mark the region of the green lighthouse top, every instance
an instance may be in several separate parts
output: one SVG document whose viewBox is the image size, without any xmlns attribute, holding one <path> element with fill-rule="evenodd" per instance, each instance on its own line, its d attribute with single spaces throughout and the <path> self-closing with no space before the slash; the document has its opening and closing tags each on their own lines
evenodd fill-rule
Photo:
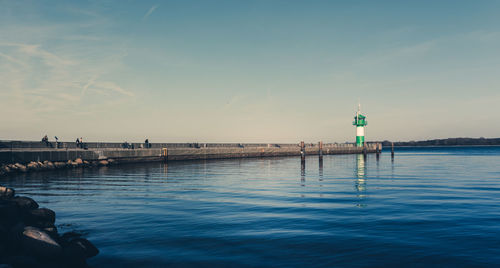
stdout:
<svg viewBox="0 0 500 268">
<path fill-rule="evenodd" d="M 358 127 L 362 127 L 367 125 L 367 121 L 365 116 L 361 114 L 360 109 L 360 104 L 358 104 L 358 110 L 354 118 L 353 125 L 354 125 Z"/>
</svg>

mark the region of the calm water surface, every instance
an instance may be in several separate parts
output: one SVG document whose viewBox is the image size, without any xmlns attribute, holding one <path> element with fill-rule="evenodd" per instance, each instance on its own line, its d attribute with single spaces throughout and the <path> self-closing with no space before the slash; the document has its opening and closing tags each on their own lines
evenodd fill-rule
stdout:
<svg viewBox="0 0 500 268">
<path fill-rule="evenodd" d="M 257 267 L 408 266 L 491 267 L 500 265 L 500 147 L 398 148 L 393 162 L 387 151 L 378 158 L 370 154 L 365 161 L 361 155 L 325 156 L 321 163 L 316 156 L 308 157 L 303 167 L 298 157 L 160 163 L 153 163 L 80 170 L 46 172 L 11 177 L 0 182 L 16 189 L 19 194 L 31 196 L 43 206 L 56 210 L 59 231 L 79 230 L 86 233 L 88 238 L 98 246 L 102 253 L 88 262 L 94 267 L 185 267 L 194 266 L 217 267 Z"/>
</svg>

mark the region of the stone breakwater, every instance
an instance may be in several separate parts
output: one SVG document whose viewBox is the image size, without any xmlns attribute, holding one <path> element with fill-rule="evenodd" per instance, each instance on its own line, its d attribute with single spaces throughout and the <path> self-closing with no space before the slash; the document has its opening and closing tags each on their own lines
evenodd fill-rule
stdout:
<svg viewBox="0 0 500 268">
<path fill-rule="evenodd" d="M 14 189 L 0 186 L 0 267 L 87 267 L 86 259 L 97 255 L 99 251 L 95 246 L 80 234 L 75 232 L 68 232 L 60 235 L 55 224 L 56 216 L 55 212 L 47 208 L 40 208 L 37 202 L 28 197 L 22 196 L 17 196 Z"/>
<path fill-rule="evenodd" d="M 39 170 L 80 165 L 87 166 L 100 165 L 103 160 L 108 161 L 112 159 L 118 163 L 164 161 L 193 160 L 235 158 L 292 156 L 317 155 L 342 154 L 377 153 L 383 150 L 380 143 L 367 144 L 365 148 L 357 147 L 352 144 L 325 144 L 321 147 L 317 144 L 305 144 L 303 149 L 299 145 L 279 144 L 269 144 L 265 145 L 257 144 L 191 144 L 191 148 L 183 144 L 164 144 L 168 147 L 157 148 L 162 144 L 152 144 L 151 148 L 127 149 L 98 147 L 94 146 L 86 149 L 76 148 L 22 148 L 13 146 L 33 146 L 37 143 L 20 144 L 0 142 L 0 165 L 14 164 L 18 166 L 9 166 L 9 170 L 14 169 L 21 171 Z M 100 146 L 111 146 L 114 144 L 96 144 Z M 74 163 L 80 159 L 80 163 Z M 11 148 L 6 147 L 11 144 Z"/>
<path fill-rule="evenodd" d="M 59 169 L 71 168 L 88 167 L 92 167 L 107 166 L 116 162 L 112 159 L 110 159 L 95 161 L 88 161 L 78 158 L 74 160 L 69 160 L 65 162 L 53 162 L 46 160 L 42 162 L 39 161 L 37 162 L 32 161 L 26 164 L 17 163 L 13 164 L 8 164 L 0 165 L 0 176 L 5 175 L 16 173 L 24 173 L 36 171 L 52 170 Z"/>
</svg>

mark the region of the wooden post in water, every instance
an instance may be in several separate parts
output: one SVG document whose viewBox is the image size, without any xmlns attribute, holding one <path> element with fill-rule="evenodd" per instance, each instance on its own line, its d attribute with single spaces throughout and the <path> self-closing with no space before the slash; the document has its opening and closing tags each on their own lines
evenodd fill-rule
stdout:
<svg viewBox="0 0 500 268">
<path fill-rule="evenodd" d="M 381 145 L 380 147 L 381 144 L 380 143 L 376 143 L 375 146 L 376 146 L 375 150 L 376 148 L 376 160 L 379 161 L 381 151 L 380 149 Z"/>
<path fill-rule="evenodd" d="M 305 146 L 304 141 L 301 141 L 300 144 L 301 150 L 300 155 L 301 153 L 301 161 L 304 162 L 305 162 Z"/>
<path fill-rule="evenodd" d="M 394 158 L 394 142 L 392 142 L 391 145 L 391 158 Z"/>
<path fill-rule="evenodd" d="M 318 144 L 319 148 L 318 151 L 319 159 L 322 160 L 323 156 L 323 143 L 321 140 Z"/>
<path fill-rule="evenodd" d="M 162 148 L 162 155 L 165 163 L 166 162 L 168 161 L 168 149 L 166 148 Z"/>
</svg>

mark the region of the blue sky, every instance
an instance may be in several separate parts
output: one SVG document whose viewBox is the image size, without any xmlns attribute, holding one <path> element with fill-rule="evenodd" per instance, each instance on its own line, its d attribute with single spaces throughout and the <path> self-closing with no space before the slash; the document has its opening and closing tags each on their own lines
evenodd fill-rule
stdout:
<svg viewBox="0 0 500 268">
<path fill-rule="evenodd" d="M 355 131 L 351 123 L 359 99 L 368 119 L 367 140 L 414 140 L 453 137 L 500 137 L 500 124 L 495 108 L 500 102 L 500 1 L 140 1 L 0 1 L 0 139 L 39 139 L 46 134 L 70 141 L 80 136 L 96 141 L 142 141 L 147 137 L 153 142 L 296 142 L 300 140 L 334 142 L 354 141 Z"/>
</svg>

